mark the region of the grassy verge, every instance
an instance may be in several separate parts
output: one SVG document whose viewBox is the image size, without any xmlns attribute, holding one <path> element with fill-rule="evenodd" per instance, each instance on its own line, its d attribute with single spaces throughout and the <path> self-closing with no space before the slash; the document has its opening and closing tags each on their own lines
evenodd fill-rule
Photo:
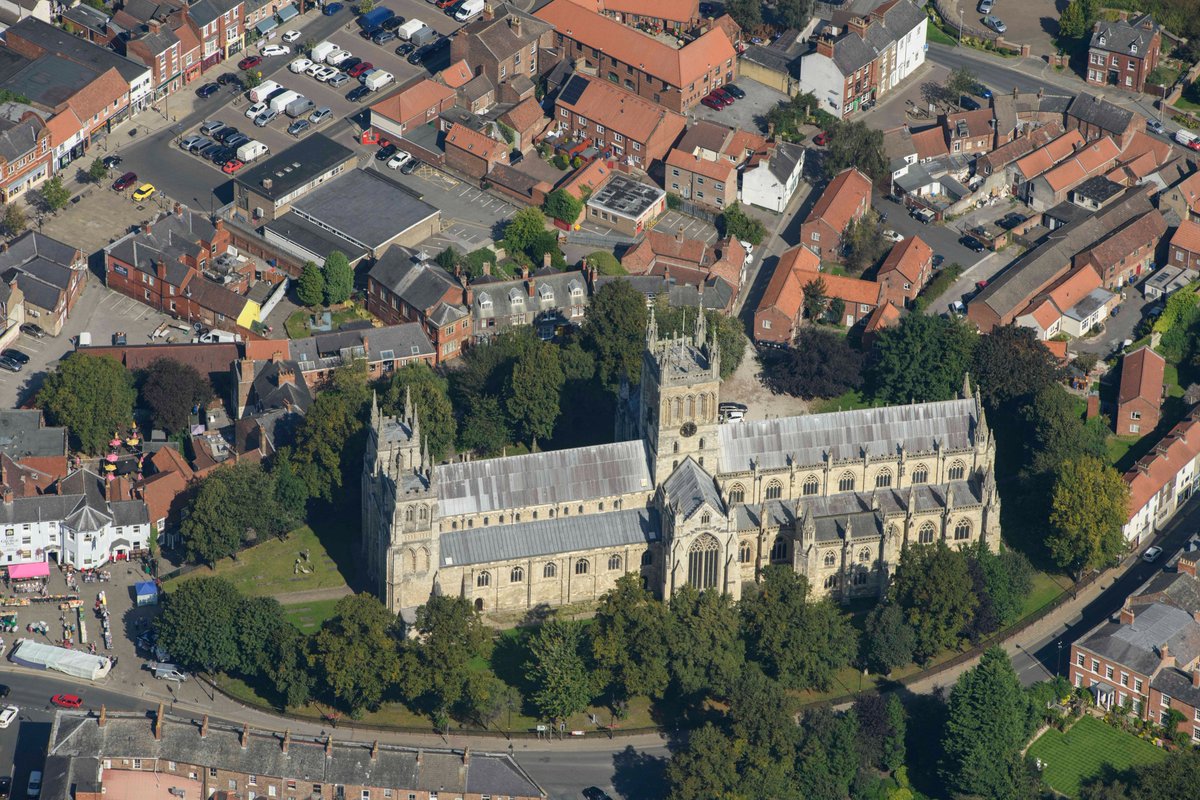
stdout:
<svg viewBox="0 0 1200 800">
<path fill-rule="evenodd" d="M 1069 581 L 1041 571 L 1034 571 L 1031 590 L 1025 600 L 1020 613 L 1022 620 L 1040 611 L 1055 600 L 1070 588 Z"/>
<path fill-rule="evenodd" d="M 1079 796 L 1081 783 L 1089 777 L 1099 775 L 1103 771 L 1122 772 L 1132 767 L 1154 763 L 1165 758 L 1165 752 L 1152 744 L 1110 726 L 1092 717 L 1084 716 L 1065 733 L 1052 729 L 1047 731 L 1030 746 L 1029 755 L 1044 762 L 1043 776 L 1048 785 L 1056 791 L 1072 798 Z"/>
<path fill-rule="evenodd" d="M 915 308 L 919 311 L 923 311 L 931 305 L 950 289 L 962 274 L 963 268 L 956 263 L 952 263 L 940 270 L 918 295 L 915 302 Z"/>
<path fill-rule="evenodd" d="M 340 598 L 335 598 L 283 606 L 284 615 L 287 620 L 305 634 L 315 633 L 325 621 L 333 616 L 335 607 Z"/>
<path fill-rule="evenodd" d="M 869 407 L 871 403 L 865 399 L 861 391 L 851 390 L 843 394 L 832 398 L 814 400 L 811 405 L 811 413 L 824 413 L 841 410 L 851 410 Z"/>
<path fill-rule="evenodd" d="M 927 41 L 950 46 L 957 46 L 957 40 L 936 25 L 930 24 L 927 28 Z"/>
</svg>

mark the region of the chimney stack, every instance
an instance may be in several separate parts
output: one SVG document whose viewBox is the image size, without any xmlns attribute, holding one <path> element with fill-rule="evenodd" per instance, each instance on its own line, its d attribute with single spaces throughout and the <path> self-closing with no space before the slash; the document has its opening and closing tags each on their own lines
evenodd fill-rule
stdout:
<svg viewBox="0 0 1200 800">
<path fill-rule="evenodd" d="M 333 749 L 333 743 L 332 734 L 328 735 L 325 747 L 325 752 L 327 757 L 332 757 Z"/>
<path fill-rule="evenodd" d="M 523 280 L 527 280 L 529 276 L 529 270 L 527 266 L 521 266 L 521 277 Z"/>
<path fill-rule="evenodd" d="M 1178 561 L 1176 566 L 1177 572 L 1189 575 L 1193 577 L 1197 577 L 1197 561 L 1193 558 L 1181 558 Z"/>
<path fill-rule="evenodd" d="M 1192 684 L 1193 688 L 1200 688 L 1200 668 L 1196 668 L 1192 670 Z"/>
<path fill-rule="evenodd" d="M 106 707 L 103 703 L 99 712 L 98 723 L 98 727 L 104 727 L 106 723 Z"/>
<path fill-rule="evenodd" d="M 867 20 L 861 17 L 856 17 L 849 20 L 846 26 L 861 39 L 865 39 L 868 25 Z"/>
<path fill-rule="evenodd" d="M 833 53 L 834 49 L 832 40 L 826 36 L 822 36 L 817 40 L 816 49 L 818 54 L 831 59 L 833 58 Z"/>
<path fill-rule="evenodd" d="M 485 261 L 482 266 L 482 271 L 484 276 L 491 276 L 491 268 L 492 266 L 490 262 Z"/>
<path fill-rule="evenodd" d="M 419 747 L 416 756 L 416 766 L 418 767 L 422 766 L 423 760 L 423 750 Z"/>
<path fill-rule="evenodd" d="M 494 20 L 494 10 L 492 5 L 489 1 L 489 3 L 485 4 L 482 14 L 482 19 L 489 21 Z"/>
<path fill-rule="evenodd" d="M 248 727 L 248 723 L 244 723 L 240 738 L 240 745 L 243 750 L 248 747 L 249 732 Z"/>
<path fill-rule="evenodd" d="M 1175 658 L 1169 653 L 1169 643 L 1164 642 L 1159 648 L 1161 667 L 1171 668 L 1175 666 Z"/>
<path fill-rule="evenodd" d="M 288 753 L 290 742 L 290 729 L 284 731 L 285 732 L 282 743 L 282 751 L 284 754 Z"/>
<path fill-rule="evenodd" d="M 203 717 L 201 726 L 200 731 L 200 738 L 206 738 L 208 732 L 209 718 L 206 713 Z"/>
<path fill-rule="evenodd" d="M 1126 599 L 1119 616 L 1120 624 L 1131 625 L 1135 622 L 1135 615 L 1130 607 L 1128 599 Z"/>
<path fill-rule="evenodd" d="M 371 752 L 371 760 L 377 760 L 378 756 L 379 746 L 379 741 L 375 740 L 372 747 Z"/>
<path fill-rule="evenodd" d="M 521 17 L 515 14 L 511 14 L 509 17 L 509 24 L 516 37 L 521 37 L 522 22 Z"/>
<path fill-rule="evenodd" d="M 469 765 L 470 759 L 470 749 L 468 745 L 464 750 L 462 759 L 464 767 L 465 766 Z"/>
<path fill-rule="evenodd" d="M 549 269 L 552 265 L 552 260 L 550 252 L 545 252 L 543 255 L 543 269 Z"/>
<path fill-rule="evenodd" d="M 154 736 L 156 740 L 161 740 L 162 736 L 162 730 L 164 722 L 164 705 L 161 701 L 158 705 L 154 726 Z"/>
<path fill-rule="evenodd" d="M 680 226 L 677 230 L 675 238 L 677 243 L 683 243 L 684 239 L 684 233 L 685 229 L 684 226 Z"/>
</svg>

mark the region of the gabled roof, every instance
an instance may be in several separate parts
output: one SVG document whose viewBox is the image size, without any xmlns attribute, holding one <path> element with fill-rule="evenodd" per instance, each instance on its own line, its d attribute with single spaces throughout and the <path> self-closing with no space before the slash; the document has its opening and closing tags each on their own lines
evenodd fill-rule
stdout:
<svg viewBox="0 0 1200 800">
<path fill-rule="evenodd" d="M 587 189 L 587 196 L 593 194 L 608 180 L 613 172 L 604 159 L 594 159 L 569 176 L 566 180 L 557 187 L 562 189 L 577 199 L 582 200 L 585 195 L 584 189 Z"/>
<path fill-rule="evenodd" d="M 945 134 L 941 127 L 933 126 L 922 130 L 911 133 L 911 143 L 920 161 L 924 161 L 949 153 L 945 139 Z"/>
<path fill-rule="evenodd" d="M 1114 265 L 1148 244 L 1156 246 L 1166 232 L 1166 221 L 1156 208 L 1142 214 L 1107 231 L 1103 239 L 1083 251 L 1080 255 L 1103 267 Z"/>
<path fill-rule="evenodd" d="M 1134 123 L 1136 116 L 1133 112 L 1116 105 L 1103 98 L 1081 91 L 1070 104 L 1067 114 L 1085 123 L 1093 125 L 1111 134 L 1124 134 Z"/>
<path fill-rule="evenodd" d="M 945 129 L 947 134 L 951 139 L 958 138 L 975 138 L 994 135 L 993 123 L 995 118 L 993 109 L 988 107 L 950 114 L 945 117 Z"/>
<path fill-rule="evenodd" d="M 404 123 L 418 116 L 424 116 L 429 109 L 435 109 L 443 103 L 454 99 L 455 93 L 449 86 L 440 84 L 430 79 L 424 79 L 409 87 L 389 96 L 372 105 L 370 109 L 372 114 L 377 114 L 399 123 Z"/>
<path fill-rule="evenodd" d="M 1166 360 L 1148 346 L 1143 346 L 1125 355 L 1122 360 L 1120 384 L 1118 402 L 1124 404 L 1137 399 L 1145 400 L 1157 407 L 1162 400 Z"/>
<path fill-rule="evenodd" d="M 1171 245 L 1175 246 L 1193 253 L 1200 254 L 1200 224 L 1189 220 L 1182 220 L 1170 241 Z"/>
<path fill-rule="evenodd" d="M 851 167 L 840 173 L 831 180 L 812 209 L 806 221 L 822 220 L 838 231 L 844 230 L 850 220 L 858 217 L 870 203 L 871 187 L 870 179 L 855 168 Z"/>
<path fill-rule="evenodd" d="M 895 244 L 881 265 L 877 274 L 881 277 L 890 272 L 897 272 L 911 283 L 915 284 L 919 281 L 923 265 L 931 263 L 933 251 L 919 236 L 913 236 Z"/>
<path fill-rule="evenodd" d="M 444 269 L 428 262 L 417 262 L 403 248 L 393 247 L 388 249 L 370 270 L 369 277 L 403 299 L 410 305 L 423 313 L 436 306 L 447 293 L 460 286 Z"/>
<path fill-rule="evenodd" d="M 498 60 L 504 60 L 512 57 L 514 53 L 533 44 L 545 33 L 552 30 L 552 25 L 506 3 L 502 3 L 495 7 L 493 18 L 488 20 L 484 15 L 463 27 L 461 31 L 454 35 L 470 36 L 478 41 Z"/>
<path fill-rule="evenodd" d="M 1044 172 L 1074 152 L 1075 148 L 1083 145 L 1085 140 L 1078 130 L 1070 130 L 1042 147 L 1017 160 L 1016 168 L 1025 180 L 1029 180 Z"/>
<path fill-rule="evenodd" d="M 803 286 L 815 276 L 805 273 L 816 273 L 820 267 L 819 258 L 810 250 L 804 247 L 796 247 L 786 252 L 779 258 L 775 270 L 759 304 L 758 311 L 773 309 L 793 320 L 798 318 L 804 300 Z"/>
<path fill-rule="evenodd" d="M 1152 40 L 1160 28 L 1149 14 L 1144 14 L 1129 20 L 1099 21 L 1094 29 L 1089 46 L 1096 49 L 1142 58 L 1149 55 Z"/>
<path fill-rule="evenodd" d="M 508 151 L 505 143 L 498 141 L 458 123 L 454 123 L 447 132 L 445 138 L 445 145 L 458 148 L 488 161 L 503 160 Z"/>
<path fill-rule="evenodd" d="M 1180 194 L 1187 207 L 1194 212 L 1200 212 L 1200 170 L 1193 173 L 1180 182 L 1174 187 Z"/>
<path fill-rule="evenodd" d="M 663 490 L 668 502 L 677 507 L 679 513 L 684 520 L 691 518 L 695 513 L 706 506 L 716 512 L 723 513 L 724 509 L 714 478 L 689 455 L 683 461 L 671 474 L 663 484 Z"/>
<path fill-rule="evenodd" d="M 678 149 L 672 149 L 668 154 L 666 161 L 667 166 L 677 168 L 719 181 L 728 182 L 731 178 L 736 180 L 736 168 L 734 164 L 728 161 L 710 161 Z"/>
<path fill-rule="evenodd" d="M 447 86 L 453 89 L 457 89 L 464 85 L 472 79 L 473 75 L 470 68 L 465 59 L 461 59 L 453 63 L 439 73 L 437 77 Z"/>
<path fill-rule="evenodd" d="M 1122 477 L 1130 489 L 1130 520 L 1156 495 L 1169 483 L 1174 481 L 1179 471 L 1200 454 L 1200 414 L 1194 410 L 1186 419 L 1178 423 L 1153 449 Z"/>
<path fill-rule="evenodd" d="M 518 131 L 524 131 L 540 121 L 547 119 L 537 99 L 531 96 L 524 99 L 502 114 L 499 119 Z"/>
<path fill-rule="evenodd" d="M 567 83 L 557 100 L 558 105 L 637 142 L 645 143 L 649 150 L 653 143 L 661 142 L 664 147 L 674 141 L 687 124 L 684 117 L 614 85 L 610 82 L 582 74 L 575 74 Z M 568 102 L 563 98 L 572 96 L 577 90 L 578 94 L 576 101 Z M 556 2 L 570 2 L 570 0 L 556 0 Z"/>
<path fill-rule="evenodd" d="M 1074 155 L 1046 172 L 1043 176 L 1050 188 L 1056 192 L 1061 191 L 1105 170 L 1110 166 L 1120 153 L 1116 144 L 1109 136 L 1092 142 L 1076 151 Z"/>
</svg>

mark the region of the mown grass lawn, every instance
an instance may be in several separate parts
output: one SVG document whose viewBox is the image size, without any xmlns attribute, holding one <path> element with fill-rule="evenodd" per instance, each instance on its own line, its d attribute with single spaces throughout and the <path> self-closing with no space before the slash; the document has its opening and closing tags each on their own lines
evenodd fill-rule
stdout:
<svg viewBox="0 0 1200 800">
<path fill-rule="evenodd" d="M 306 323 L 313 314 L 311 310 L 302 308 L 289 316 L 284 322 L 284 326 L 289 338 L 294 339 L 311 337 L 313 334 Z M 332 330 L 337 331 L 342 324 L 358 319 L 371 320 L 370 314 L 364 309 L 353 303 L 344 308 L 333 311 L 331 315 Z M 318 314 L 322 313 L 324 309 L 316 312 Z"/>
<path fill-rule="evenodd" d="M 1094 718 L 1084 716 L 1065 733 L 1051 729 L 1038 738 L 1029 748 L 1029 755 L 1043 762 L 1043 776 L 1049 786 L 1068 797 L 1079 797 L 1081 783 L 1089 777 L 1099 774 L 1105 766 L 1119 772 L 1137 766 L 1154 763 L 1165 758 L 1165 752 L 1152 744 L 1110 726 Z"/>
<path fill-rule="evenodd" d="M 332 617 L 334 613 L 334 608 L 341 598 L 334 598 L 294 604 L 283 605 L 284 617 L 304 634 L 313 634 L 318 630 L 324 621 Z"/>
<path fill-rule="evenodd" d="M 237 559 L 222 559 L 215 568 L 203 567 L 164 583 L 165 591 L 170 592 L 183 580 L 204 576 L 219 576 L 231 581 L 242 594 L 250 596 L 272 596 L 291 592 L 335 588 L 348 583 L 338 564 L 347 565 L 355 532 L 348 530 L 339 530 L 327 524 L 318 523 L 320 534 L 307 524 L 291 531 L 285 540 L 271 539 L 242 551 Z M 309 552 L 309 558 L 314 570 L 311 574 L 294 574 L 294 563 L 304 549 Z"/>
<path fill-rule="evenodd" d="M 811 413 L 824 413 L 842 410 L 841 411 L 865 408 L 871 406 L 871 402 L 864 397 L 861 391 L 851 390 L 843 394 L 832 398 L 814 400 L 811 405 Z"/>
<path fill-rule="evenodd" d="M 1062 594 L 1070 589 L 1070 581 L 1066 578 L 1035 570 L 1033 574 L 1031 591 L 1025 600 L 1020 613 L 1022 619 L 1037 612 L 1056 599 Z"/>
</svg>

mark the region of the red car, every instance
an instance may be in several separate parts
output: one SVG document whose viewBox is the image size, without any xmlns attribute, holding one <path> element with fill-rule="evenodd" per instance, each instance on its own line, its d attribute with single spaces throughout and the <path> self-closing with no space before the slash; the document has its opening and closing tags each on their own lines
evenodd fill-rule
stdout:
<svg viewBox="0 0 1200 800">
<path fill-rule="evenodd" d="M 813 143 L 818 146 L 823 146 L 827 145 L 830 139 L 829 135 L 825 132 L 820 132 L 813 138 Z"/>
<path fill-rule="evenodd" d="M 705 106 L 714 110 L 720 111 L 724 109 L 725 105 L 720 99 L 716 98 L 711 95 L 707 95 L 701 99 L 700 103 Z"/>
<path fill-rule="evenodd" d="M 734 104 L 736 99 L 733 95 L 721 88 L 712 90 L 711 94 L 719 99 L 727 106 Z"/>
<path fill-rule="evenodd" d="M 1186 146 L 1193 150 L 1200 151 L 1200 140 L 1194 140 L 1189 142 Z"/>
<path fill-rule="evenodd" d="M 64 708 L 78 708 L 83 705 L 83 700 L 79 696 L 68 694 L 58 694 L 51 697 L 51 702 L 55 705 Z"/>
<path fill-rule="evenodd" d="M 259 66 L 262 62 L 262 58 L 258 56 L 249 56 L 244 58 L 238 62 L 238 68 L 242 70 L 249 70 Z"/>
<path fill-rule="evenodd" d="M 113 183 L 112 188 L 116 191 L 123 191 L 133 186 L 137 181 L 137 175 L 133 172 L 127 172 L 120 177 Z"/>
<path fill-rule="evenodd" d="M 232 159 L 225 164 L 222 168 L 223 172 L 230 175 L 234 174 L 244 166 L 244 162 L 237 159 Z"/>
<path fill-rule="evenodd" d="M 369 62 L 362 62 L 351 69 L 348 73 L 350 77 L 357 78 L 366 71 L 374 68 L 373 64 Z"/>
</svg>

